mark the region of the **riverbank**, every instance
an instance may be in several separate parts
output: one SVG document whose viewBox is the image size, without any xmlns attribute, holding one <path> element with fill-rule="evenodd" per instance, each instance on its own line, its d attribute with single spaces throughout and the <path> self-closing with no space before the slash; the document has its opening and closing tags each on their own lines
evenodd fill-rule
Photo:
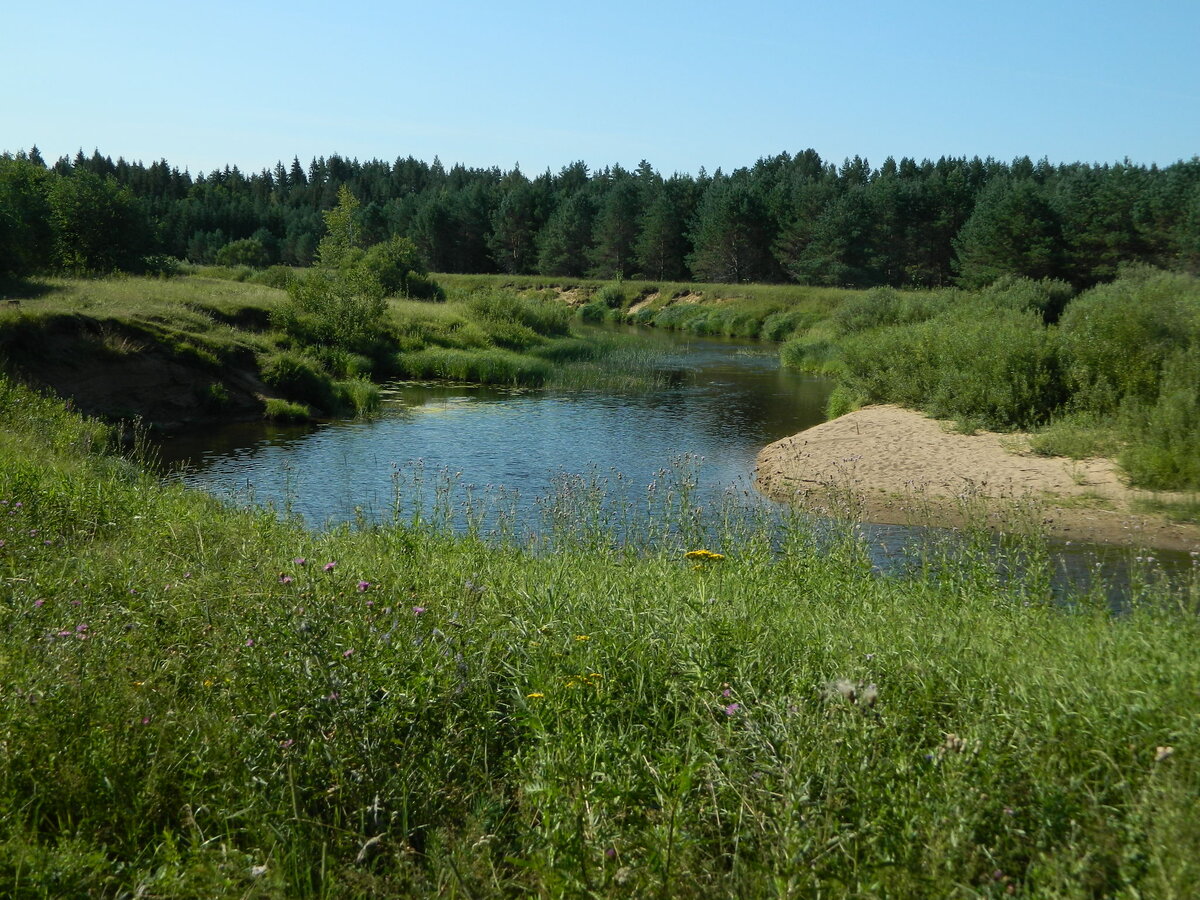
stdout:
<svg viewBox="0 0 1200 900">
<path fill-rule="evenodd" d="M 983 519 L 998 530 L 1040 525 L 1048 535 L 1059 538 L 1190 552 L 1200 550 L 1200 526 L 1175 522 L 1164 516 L 1139 511 L 1139 504 L 1151 499 L 1168 502 L 1190 496 L 1133 490 L 1123 482 L 1113 461 L 1105 459 L 1077 460 L 1032 455 L 1025 435 L 983 432 L 967 435 L 951 432 L 945 423 L 891 404 L 866 407 L 764 447 L 756 460 L 755 483 L 771 499 L 798 502 L 822 512 L 851 505 L 853 513 L 867 522 L 959 526 L 969 519 Z"/>
</svg>

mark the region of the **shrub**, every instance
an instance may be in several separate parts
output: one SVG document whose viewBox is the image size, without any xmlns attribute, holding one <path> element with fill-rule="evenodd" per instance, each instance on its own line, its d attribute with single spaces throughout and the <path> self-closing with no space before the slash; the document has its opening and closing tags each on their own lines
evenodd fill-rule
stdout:
<svg viewBox="0 0 1200 900">
<path fill-rule="evenodd" d="M 261 365 L 261 374 L 264 382 L 290 399 L 300 401 L 327 411 L 337 407 L 331 380 L 317 361 L 303 354 L 292 351 L 284 351 L 267 358 Z"/>
<path fill-rule="evenodd" d="M 918 324 L 864 332 L 843 341 L 844 385 L 869 402 L 891 402 L 924 410 L 936 416 L 960 419 L 969 424 L 1001 429 L 1026 427 L 1046 420 L 1064 399 L 1055 342 L 1036 313 L 997 309 L 985 316 L 971 310 Z"/>
<path fill-rule="evenodd" d="M 1069 303 L 1061 318 L 1060 335 L 1067 383 L 1080 407 L 1102 414 L 1114 414 L 1126 401 L 1152 405 L 1158 400 L 1163 361 L 1174 352 L 1200 342 L 1200 283 L 1196 279 L 1143 269 L 1134 271 L 1115 282 L 1094 288 Z"/>
<path fill-rule="evenodd" d="M 1168 358 L 1163 367 L 1158 396 L 1152 405 L 1131 400 L 1122 411 L 1122 429 L 1130 443 L 1118 458 L 1135 483 L 1153 489 L 1181 489 L 1200 490 L 1200 345 L 1194 345 L 1185 351 L 1177 351 Z"/>
<path fill-rule="evenodd" d="M 263 268 L 270 258 L 267 249 L 258 239 L 249 238 L 231 242 L 222 247 L 216 254 L 215 261 L 219 266 L 246 266 L 254 268 Z"/>
<path fill-rule="evenodd" d="M 276 325 L 303 343 L 331 345 L 356 351 L 371 344 L 382 328 L 387 304 L 377 284 L 369 278 L 317 269 L 291 280 L 287 286 L 289 301 L 281 306 L 274 317 Z"/>
<path fill-rule="evenodd" d="M 286 290 L 294 275 L 293 271 L 290 267 L 281 265 L 273 265 L 260 272 L 254 274 L 250 280 L 254 283 L 282 290 Z"/>
<path fill-rule="evenodd" d="M 1047 324 L 1057 322 L 1066 306 L 1074 295 L 1074 288 L 1067 282 L 1047 278 L 1039 280 L 1009 275 L 998 279 L 978 294 L 978 302 L 1000 307 L 1018 310 L 1031 310 L 1037 312 Z"/>
</svg>

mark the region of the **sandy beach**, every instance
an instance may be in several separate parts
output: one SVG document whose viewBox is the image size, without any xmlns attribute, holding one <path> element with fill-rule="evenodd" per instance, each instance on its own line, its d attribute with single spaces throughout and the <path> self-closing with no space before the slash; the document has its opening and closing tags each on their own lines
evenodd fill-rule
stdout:
<svg viewBox="0 0 1200 900">
<path fill-rule="evenodd" d="M 800 503 L 817 511 L 846 511 L 866 521 L 899 524 L 961 525 L 970 518 L 1002 531 L 1039 524 L 1051 537 L 1191 552 L 1200 550 L 1200 526 L 1175 523 L 1162 516 L 1136 512 L 1136 501 L 1153 497 L 1164 501 L 1188 496 L 1138 491 L 1125 486 L 1112 459 L 1075 460 L 1032 455 L 1025 435 L 979 432 L 968 436 L 951 431 L 949 424 L 895 406 L 883 405 L 864 408 L 771 444 L 759 452 L 755 472 L 756 486 L 773 499 Z"/>
</svg>

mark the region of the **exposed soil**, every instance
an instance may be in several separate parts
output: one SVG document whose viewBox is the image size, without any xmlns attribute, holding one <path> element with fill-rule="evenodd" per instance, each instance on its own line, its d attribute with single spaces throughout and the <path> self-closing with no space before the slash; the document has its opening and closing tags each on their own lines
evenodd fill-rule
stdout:
<svg viewBox="0 0 1200 900">
<path fill-rule="evenodd" d="M 1038 524 L 1050 535 L 1070 539 L 1200 552 L 1200 526 L 1172 522 L 1163 516 L 1139 513 L 1134 509 L 1138 499 L 1181 500 L 1185 495 L 1153 494 L 1127 487 L 1112 459 L 1077 460 L 1032 455 L 1024 435 L 985 433 L 959 434 L 920 413 L 889 405 L 868 407 L 771 444 L 759 453 L 755 473 L 756 486 L 773 499 L 797 502 L 815 510 L 848 512 L 871 522 L 959 526 L 971 519 L 1002 531 Z"/>
<path fill-rule="evenodd" d="M 69 401 L 83 414 L 112 419 L 139 418 L 156 429 L 171 430 L 213 422 L 248 421 L 262 418 L 267 397 L 275 394 L 260 380 L 252 364 L 214 367 L 197 358 L 171 353 L 167 348 L 124 335 L 119 331 L 80 317 L 72 327 L 60 327 L 37 336 L 36 353 L 28 348 L 9 348 L 10 361 L 15 374 L 31 385 L 47 389 Z"/>
</svg>

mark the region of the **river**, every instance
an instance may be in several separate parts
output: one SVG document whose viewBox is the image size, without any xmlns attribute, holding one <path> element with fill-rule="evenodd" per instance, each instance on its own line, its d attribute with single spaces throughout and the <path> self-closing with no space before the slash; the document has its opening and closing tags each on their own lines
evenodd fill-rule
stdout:
<svg viewBox="0 0 1200 900">
<path fill-rule="evenodd" d="M 381 411 L 373 417 L 300 426 L 245 424 L 174 436 L 161 443 L 160 455 L 172 478 L 234 502 L 269 504 L 318 528 L 353 521 L 409 521 L 441 504 L 471 509 L 477 517 L 504 520 L 514 533 L 527 534 L 545 526 L 546 505 L 570 492 L 600 488 L 607 500 L 637 513 L 685 482 L 695 506 L 712 509 L 733 499 L 747 505 L 766 504 L 751 487 L 755 455 L 766 444 L 822 422 L 832 383 L 780 367 L 776 348 L 759 343 L 711 340 L 653 331 L 664 366 L 675 374 L 670 387 L 645 393 L 562 392 L 429 383 L 400 383 L 387 386 Z M 1137 559 L 1125 549 L 1058 544 L 1054 549 L 1057 583 L 1085 587 L 1099 574 L 1121 586 L 1143 576 Z M 894 526 L 863 526 L 877 568 L 894 569 L 913 545 L 929 539 L 928 530 Z M 1185 570 L 1191 561 L 1162 553 L 1153 565 Z"/>
</svg>

